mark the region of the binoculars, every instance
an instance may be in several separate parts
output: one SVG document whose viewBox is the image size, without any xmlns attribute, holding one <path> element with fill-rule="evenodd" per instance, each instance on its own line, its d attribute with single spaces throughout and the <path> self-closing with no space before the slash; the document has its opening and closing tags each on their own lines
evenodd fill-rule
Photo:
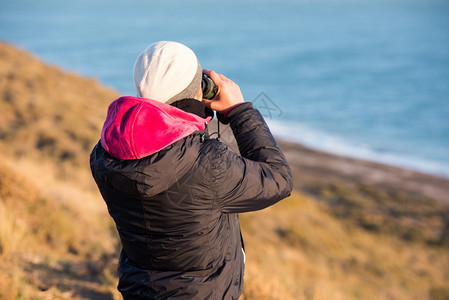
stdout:
<svg viewBox="0 0 449 300">
<path fill-rule="evenodd" d="M 202 86 L 203 98 L 205 99 L 209 99 L 207 100 L 213 99 L 216 95 L 218 91 L 218 88 L 210 77 L 205 74 L 203 74 L 201 88 Z"/>
</svg>

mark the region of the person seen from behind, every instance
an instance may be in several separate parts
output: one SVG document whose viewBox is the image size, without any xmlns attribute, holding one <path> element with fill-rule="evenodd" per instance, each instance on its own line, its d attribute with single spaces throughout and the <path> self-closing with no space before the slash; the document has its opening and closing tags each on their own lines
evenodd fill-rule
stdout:
<svg viewBox="0 0 449 300">
<path fill-rule="evenodd" d="M 238 299 L 242 292 L 245 256 L 238 217 L 239 213 L 261 210 L 290 195 L 292 188 L 292 176 L 287 162 L 260 113 L 249 102 L 245 103 L 239 86 L 222 74 L 202 69 L 194 52 L 180 43 L 163 41 L 149 45 L 138 57 L 134 66 L 134 80 L 138 97 L 124 96 L 110 103 L 99 142 L 92 151 L 90 159 L 91 171 L 118 231 L 122 247 L 118 268 L 119 281 L 118 288 L 125 300 L 140 299 Z M 231 127 L 240 151 L 239 156 L 219 140 L 208 137 L 207 125 L 213 115 L 213 110 L 217 112 L 218 118 Z M 216 96 L 210 100 L 204 99 L 201 85 L 203 72 L 219 87 Z"/>
</svg>

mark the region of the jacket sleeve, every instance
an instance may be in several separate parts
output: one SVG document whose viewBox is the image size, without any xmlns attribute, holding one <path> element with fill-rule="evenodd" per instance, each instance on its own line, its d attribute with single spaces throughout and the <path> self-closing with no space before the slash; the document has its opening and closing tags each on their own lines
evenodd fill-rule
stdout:
<svg viewBox="0 0 449 300">
<path fill-rule="evenodd" d="M 253 108 L 251 103 L 244 103 L 233 109 L 227 117 L 237 142 L 241 156 L 229 150 L 223 144 L 218 150 L 212 164 L 212 169 L 217 201 L 223 212 L 230 213 L 238 213 L 259 210 L 267 207 L 290 195 L 292 188 L 292 178 L 291 171 L 283 154 L 279 148 L 267 125 L 259 111 Z"/>
</svg>

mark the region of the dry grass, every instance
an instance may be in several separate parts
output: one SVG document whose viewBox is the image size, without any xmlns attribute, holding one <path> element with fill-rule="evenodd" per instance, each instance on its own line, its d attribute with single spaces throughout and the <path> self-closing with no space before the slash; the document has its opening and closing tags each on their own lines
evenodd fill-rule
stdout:
<svg viewBox="0 0 449 300">
<path fill-rule="evenodd" d="M 384 233 L 391 234 L 407 241 L 426 243 L 430 245 L 443 246 L 448 245 L 449 237 L 449 204 L 426 197 L 408 194 L 397 191 L 386 191 L 366 184 L 362 185 L 334 184 L 319 184 L 309 189 L 318 201 L 325 203 L 331 214 L 356 226 L 375 233 Z"/>
<path fill-rule="evenodd" d="M 3 114 L 0 123 L 0 299 L 40 299 L 45 298 L 88 299 L 92 298 L 111 299 L 118 296 L 110 278 L 114 274 L 117 246 L 116 234 L 103 202 L 91 178 L 88 161 L 90 151 L 98 139 L 108 102 L 117 96 L 115 92 L 100 87 L 94 80 L 82 78 L 45 65 L 28 54 L 0 42 L 0 108 Z"/>
<path fill-rule="evenodd" d="M 5 164 L 0 163 L 0 295 L 0 299 L 31 299 L 38 294 L 42 297 L 54 297 L 71 299 L 81 292 L 76 289 L 77 277 L 82 276 L 80 280 L 81 284 L 86 284 L 92 280 L 97 281 L 96 286 L 89 288 L 98 294 L 111 295 L 115 294 L 115 287 L 109 277 L 114 273 L 112 265 L 116 263 L 117 240 L 111 225 L 111 221 L 104 211 L 94 210 L 76 204 L 77 198 L 71 198 L 67 195 L 65 201 L 59 201 L 56 193 L 50 197 L 41 192 L 37 186 L 26 177 L 19 174 Z M 72 286 L 66 283 L 71 281 L 75 284 Z M 94 199 L 92 195 L 86 199 Z"/>
<path fill-rule="evenodd" d="M 0 202 L 0 259 L 7 257 L 13 253 L 18 252 L 25 235 L 25 226 L 18 220 L 12 216 L 8 213 L 9 211 L 4 204 Z"/>
<path fill-rule="evenodd" d="M 449 279 L 449 252 L 447 247 L 429 246 L 425 243 L 410 242 L 390 234 L 376 234 L 340 220 L 327 212 L 327 207 L 302 194 L 294 195 L 275 206 L 260 212 L 240 215 L 247 251 L 247 267 L 245 295 L 248 299 L 437 299 L 438 295 L 447 295 L 449 291 L 446 285 Z"/>
<path fill-rule="evenodd" d="M 50 161 L 60 177 L 72 179 L 80 174 L 87 179 L 88 167 L 88 154 L 98 140 L 101 127 L 105 117 L 107 104 L 113 99 L 117 97 L 117 93 L 102 87 L 94 79 L 85 79 L 73 74 L 63 72 L 57 68 L 45 65 L 24 51 L 20 51 L 4 43 L 0 43 L 0 94 L 2 114 L 0 121 L 0 139 L 3 152 L 16 158 L 24 158 L 42 161 Z"/>
</svg>

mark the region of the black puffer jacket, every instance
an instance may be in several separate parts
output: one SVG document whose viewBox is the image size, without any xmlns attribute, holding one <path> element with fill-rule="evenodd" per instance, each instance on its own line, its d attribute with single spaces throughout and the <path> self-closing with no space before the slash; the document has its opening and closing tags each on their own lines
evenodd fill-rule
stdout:
<svg viewBox="0 0 449 300">
<path fill-rule="evenodd" d="M 90 163 L 93 175 L 118 230 L 123 248 L 119 263 L 119 290 L 126 299 L 238 299 L 243 289 L 244 257 L 237 213 L 259 210 L 269 206 L 288 196 L 292 189 L 291 173 L 286 161 L 259 112 L 248 102 L 233 109 L 227 117 L 238 144 L 241 157 L 231 151 L 222 142 L 208 138 L 204 131 L 197 131 L 170 144 L 158 152 L 139 159 L 118 159 L 109 154 L 99 142 L 93 150 Z"/>
</svg>

